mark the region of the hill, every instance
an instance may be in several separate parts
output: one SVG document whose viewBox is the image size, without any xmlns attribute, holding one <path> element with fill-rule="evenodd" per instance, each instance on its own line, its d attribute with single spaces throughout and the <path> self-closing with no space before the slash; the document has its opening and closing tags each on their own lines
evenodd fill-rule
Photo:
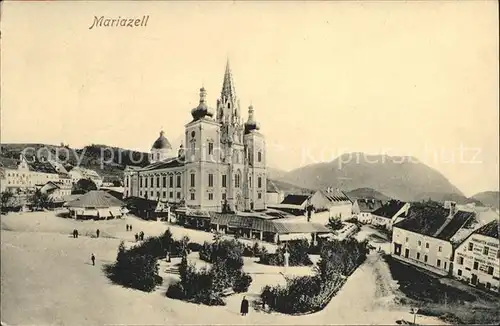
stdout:
<svg viewBox="0 0 500 326">
<path fill-rule="evenodd" d="M 271 183 L 273 183 L 279 190 L 284 192 L 286 194 L 310 194 L 314 192 L 313 190 L 304 188 L 285 182 L 279 180 L 271 179 L 269 176 L 267 179 L 268 186 L 268 190 L 272 189 Z"/>
<path fill-rule="evenodd" d="M 484 191 L 486 192 L 481 192 L 471 197 L 472 198 L 481 202 L 485 205 L 488 206 L 496 208 L 500 208 L 500 192 L 498 191 Z"/>
<path fill-rule="evenodd" d="M 383 155 L 367 155 L 363 153 L 347 153 L 330 162 L 313 164 L 290 171 L 280 180 L 311 189 L 318 189 L 333 186 L 348 191 L 360 188 L 372 188 L 392 198 L 408 201 L 419 200 L 421 194 L 428 193 L 457 195 L 463 196 L 462 192 L 448 181 L 442 174 L 422 163 L 415 158 Z"/>
<path fill-rule="evenodd" d="M 354 200 L 362 198 L 379 200 L 383 201 L 387 201 L 391 199 L 391 198 L 371 188 L 360 188 L 350 191 L 346 192 L 346 195 L 352 200 Z"/>
<path fill-rule="evenodd" d="M 472 203 L 478 206 L 484 206 L 482 202 L 476 199 L 472 198 L 467 198 L 466 196 L 459 194 L 448 193 L 430 192 L 425 192 L 417 195 L 414 201 L 425 201 L 429 199 L 437 202 L 452 201 L 456 202 L 458 204 L 468 204 Z"/>
</svg>

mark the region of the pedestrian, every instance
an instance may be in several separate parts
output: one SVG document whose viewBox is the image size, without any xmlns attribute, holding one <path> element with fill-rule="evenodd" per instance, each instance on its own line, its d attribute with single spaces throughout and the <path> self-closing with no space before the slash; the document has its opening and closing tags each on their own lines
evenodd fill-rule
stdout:
<svg viewBox="0 0 500 326">
<path fill-rule="evenodd" d="M 170 254 L 167 250 L 166 256 L 166 260 L 167 262 L 171 262 Z"/>
<path fill-rule="evenodd" d="M 240 312 L 242 316 L 245 316 L 248 312 L 248 303 L 249 305 L 248 301 L 245 296 L 244 296 L 241 303 L 241 307 Z"/>
<path fill-rule="evenodd" d="M 129 230 L 132 231 L 132 225 L 129 225 Z"/>
<path fill-rule="evenodd" d="M 129 230 L 129 226 L 130 225 L 126 224 L 126 229 L 127 233 Z"/>
<path fill-rule="evenodd" d="M 95 267 L 95 257 L 93 253 L 92 252 L 91 258 L 93 267 L 94 265 Z"/>
<path fill-rule="evenodd" d="M 99 238 L 100 232 L 99 228 L 98 230 L 97 228 L 96 234 L 97 238 Z"/>
<path fill-rule="evenodd" d="M 144 233 L 142 230 L 140 233 L 140 240 L 143 241 L 144 239 Z"/>
<path fill-rule="evenodd" d="M 76 229 L 74 229 L 72 233 L 74 239 L 75 237 L 76 239 Z"/>
<path fill-rule="evenodd" d="M 137 233 L 136 232 L 135 237 L 136 243 L 139 239 L 139 237 Z"/>
<path fill-rule="evenodd" d="M 75 230 L 76 239 L 77 238 L 78 238 L 79 235 L 78 230 Z"/>
</svg>

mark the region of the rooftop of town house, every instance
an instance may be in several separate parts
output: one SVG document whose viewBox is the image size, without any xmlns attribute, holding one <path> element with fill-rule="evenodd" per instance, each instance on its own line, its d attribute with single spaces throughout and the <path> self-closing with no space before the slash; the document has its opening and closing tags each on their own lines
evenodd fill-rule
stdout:
<svg viewBox="0 0 500 326">
<path fill-rule="evenodd" d="M 36 160 L 28 163 L 29 169 L 32 171 L 36 172 L 54 174 L 58 174 L 58 173 L 52 164 L 51 164 L 47 161 L 40 161 Z"/>
<path fill-rule="evenodd" d="M 266 192 L 269 193 L 279 193 L 280 191 L 278 187 L 276 185 L 272 180 L 268 179 L 266 183 Z"/>
<path fill-rule="evenodd" d="M 0 167 L 2 167 L 6 169 L 16 169 L 18 168 L 19 160 L 11 158 L 0 156 Z"/>
<path fill-rule="evenodd" d="M 303 205 L 310 197 L 309 195 L 300 195 L 288 194 L 280 204 L 280 206 L 285 205 L 296 205 L 292 207 Z"/>
<path fill-rule="evenodd" d="M 386 218 L 391 219 L 403 208 L 406 203 L 398 200 L 391 200 L 377 209 L 371 212 L 372 214 L 377 216 Z"/>
<path fill-rule="evenodd" d="M 498 242 L 499 236 L 499 222 L 498 220 L 494 220 L 489 223 L 481 227 L 473 232 L 475 234 L 482 235 L 496 239 L 497 239 Z"/>
<path fill-rule="evenodd" d="M 331 187 L 325 190 L 320 190 L 320 191 L 327 199 L 329 201 L 334 204 L 339 203 L 352 203 L 351 199 L 342 191 L 339 189 L 335 189 Z"/>
<path fill-rule="evenodd" d="M 357 199 L 357 202 L 360 212 L 365 213 L 370 213 L 378 209 L 383 206 L 383 202 L 381 200 L 360 198 L 361 199 Z"/>
<path fill-rule="evenodd" d="M 458 211 L 450 217 L 450 210 L 445 208 L 441 205 L 434 203 L 414 203 L 409 209 L 407 218 L 395 224 L 394 227 L 436 238 L 449 241 L 460 229 L 467 225 L 474 216 L 473 212 Z"/>
</svg>

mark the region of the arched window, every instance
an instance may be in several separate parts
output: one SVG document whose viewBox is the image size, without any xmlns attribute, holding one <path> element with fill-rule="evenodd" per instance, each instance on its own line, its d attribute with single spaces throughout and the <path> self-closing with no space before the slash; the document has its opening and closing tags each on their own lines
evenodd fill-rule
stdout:
<svg viewBox="0 0 500 326">
<path fill-rule="evenodd" d="M 230 110 L 231 106 L 231 103 L 228 103 L 228 107 Z"/>
<path fill-rule="evenodd" d="M 235 187 L 238 188 L 240 187 L 240 179 L 241 177 L 239 173 L 235 174 Z"/>
<path fill-rule="evenodd" d="M 258 154 L 258 162 L 261 162 L 262 160 L 262 152 L 259 151 Z"/>
</svg>

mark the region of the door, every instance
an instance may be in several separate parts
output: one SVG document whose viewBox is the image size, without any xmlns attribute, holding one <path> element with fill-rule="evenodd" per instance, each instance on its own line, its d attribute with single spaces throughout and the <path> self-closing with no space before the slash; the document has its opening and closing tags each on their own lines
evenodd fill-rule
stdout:
<svg viewBox="0 0 500 326">
<path fill-rule="evenodd" d="M 399 256 L 400 254 L 401 256 L 401 244 L 399 244 L 395 243 L 394 246 L 394 253 Z"/>
<path fill-rule="evenodd" d="M 409 249 L 405 249 L 405 258 L 408 258 L 409 256 Z"/>
<path fill-rule="evenodd" d="M 472 273 L 471 284 L 476 285 L 477 285 L 477 275 L 473 274 Z"/>
</svg>

